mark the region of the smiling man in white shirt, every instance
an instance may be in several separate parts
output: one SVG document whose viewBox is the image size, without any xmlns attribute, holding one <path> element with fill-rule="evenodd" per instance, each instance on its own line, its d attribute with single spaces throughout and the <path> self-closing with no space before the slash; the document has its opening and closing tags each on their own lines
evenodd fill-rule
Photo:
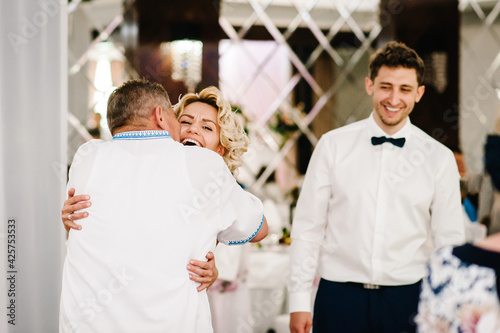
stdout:
<svg viewBox="0 0 500 333">
<path fill-rule="evenodd" d="M 311 158 L 297 206 L 292 231 L 291 262 L 288 286 L 290 297 L 290 328 L 292 333 L 309 332 L 312 324 L 315 332 L 415 332 L 413 317 L 416 313 L 421 280 L 425 273 L 426 262 L 434 248 L 464 242 L 464 230 L 461 213 L 458 170 L 452 151 L 410 123 L 408 116 L 424 94 L 423 78 L 424 64 L 416 52 L 402 43 L 390 42 L 370 58 L 370 76 L 365 83 L 367 93 L 372 97 L 374 110 L 368 118 L 326 133 L 320 140 Z M 312 285 L 317 270 L 321 278 L 314 306 L 314 323 L 311 314 Z"/>
</svg>

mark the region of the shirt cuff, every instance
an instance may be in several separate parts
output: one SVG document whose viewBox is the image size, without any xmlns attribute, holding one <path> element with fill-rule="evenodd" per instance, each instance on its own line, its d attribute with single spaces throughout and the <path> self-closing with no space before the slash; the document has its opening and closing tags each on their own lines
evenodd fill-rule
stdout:
<svg viewBox="0 0 500 333">
<path fill-rule="evenodd" d="M 290 293 L 289 298 L 289 311 L 290 313 L 297 312 L 311 312 L 312 307 L 312 303 L 311 294 L 308 292 L 297 292 L 295 293 Z"/>
</svg>

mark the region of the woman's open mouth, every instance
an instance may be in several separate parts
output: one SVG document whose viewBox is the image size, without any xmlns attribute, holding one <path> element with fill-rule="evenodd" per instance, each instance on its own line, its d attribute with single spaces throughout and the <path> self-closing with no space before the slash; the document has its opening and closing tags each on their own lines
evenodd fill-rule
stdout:
<svg viewBox="0 0 500 333">
<path fill-rule="evenodd" d="M 183 140 L 182 139 L 182 144 L 186 146 L 194 146 L 203 147 L 200 142 L 197 141 L 192 139 L 187 138 Z"/>
</svg>

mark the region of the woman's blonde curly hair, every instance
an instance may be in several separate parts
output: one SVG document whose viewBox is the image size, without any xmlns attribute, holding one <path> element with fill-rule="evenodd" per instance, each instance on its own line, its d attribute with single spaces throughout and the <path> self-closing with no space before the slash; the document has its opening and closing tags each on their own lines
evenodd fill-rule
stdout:
<svg viewBox="0 0 500 333">
<path fill-rule="evenodd" d="M 178 120 L 184 111 L 184 108 L 193 103 L 198 102 L 204 103 L 214 107 L 217 111 L 217 118 L 220 129 L 220 142 L 226 150 L 223 156 L 222 156 L 230 171 L 234 173 L 243 163 L 242 156 L 247 150 L 249 142 L 248 138 L 240 121 L 237 116 L 232 110 L 231 105 L 223 97 L 220 91 L 215 86 L 210 86 L 197 93 L 189 93 L 183 96 L 174 107 L 175 114 Z"/>
</svg>

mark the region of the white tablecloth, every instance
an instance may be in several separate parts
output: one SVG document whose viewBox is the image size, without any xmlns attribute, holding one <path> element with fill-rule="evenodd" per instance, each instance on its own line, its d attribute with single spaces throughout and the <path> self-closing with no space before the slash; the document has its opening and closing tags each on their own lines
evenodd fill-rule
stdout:
<svg viewBox="0 0 500 333">
<path fill-rule="evenodd" d="M 286 278 L 289 261 L 288 246 L 275 246 L 274 248 L 266 249 L 256 249 L 251 252 L 249 258 L 249 272 L 247 280 L 247 285 L 250 289 L 251 305 L 251 318 L 250 323 L 253 333 L 266 333 L 270 328 L 274 328 L 276 317 L 287 312 L 286 299 Z"/>
</svg>

